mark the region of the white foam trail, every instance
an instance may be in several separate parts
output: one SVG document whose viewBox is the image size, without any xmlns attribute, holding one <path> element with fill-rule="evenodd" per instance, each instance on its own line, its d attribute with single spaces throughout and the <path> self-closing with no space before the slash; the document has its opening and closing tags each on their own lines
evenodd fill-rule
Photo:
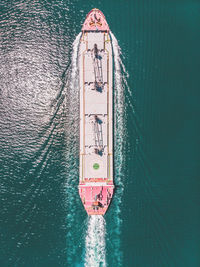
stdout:
<svg viewBox="0 0 200 267">
<path fill-rule="evenodd" d="M 79 101 L 79 83 L 78 62 L 78 52 L 81 34 L 81 32 L 80 32 L 73 43 L 73 49 L 71 58 L 71 62 L 70 71 L 68 75 L 67 80 L 66 86 L 67 88 L 66 98 L 67 104 L 66 102 L 67 114 L 67 128 L 68 126 L 67 133 L 68 137 L 71 136 L 75 143 L 78 139 L 79 119 L 79 111 L 78 113 L 79 107 L 78 103 Z M 69 146 L 74 152 L 71 157 L 76 157 L 74 149 L 75 149 L 74 145 L 72 145 L 71 140 L 70 141 L 69 138 L 66 140 L 69 141 Z"/>
<path fill-rule="evenodd" d="M 82 34 L 82 32 L 80 32 L 76 37 L 75 41 L 73 42 L 73 46 L 72 61 L 72 65 L 71 80 L 72 83 L 78 81 L 77 77 L 76 77 L 78 70 L 78 66 L 77 62 L 78 58 L 78 52 L 80 40 L 80 38 Z"/>
<path fill-rule="evenodd" d="M 115 180 L 122 190 L 123 188 L 123 184 L 121 179 L 122 174 L 123 160 L 124 159 L 123 154 L 124 141 L 126 136 L 125 125 L 125 112 L 124 93 L 127 82 L 125 76 L 129 76 L 122 61 L 120 55 L 121 57 L 121 49 L 119 45 L 117 40 L 112 32 L 110 32 L 111 38 L 112 38 L 112 42 L 114 58 L 114 101 L 115 101 L 114 105 L 115 109 L 114 113 L 115 119 L 115 123 L 114 127 L 115 131 L 115 147 L 117 147 L 117 149 L 115 155 L 115 162 L 117 162 L 117 167 L 115 171 L 115 176 L 116 174 Z"/>
<path fill-rule="evenodd" d="M 70 76 L 68 81 L 69 83 L 68 93 L 68 97 L 69 101 L 68 106 L 70 108 L 68 113 L 71 124 L 74 124 L 71 133 L 73 135 L 75 134 L 74 131 L 78 130 L 79 126 L 79 121 L 78 123 L 79 115 L 79 81 L 78 62 L 78 54 L 80 39 L 82 33 L 80 32 L 73 43 L 73 48 L 71 66 L 71 71 Z"/>
<path fill-rule="evenodd" d="M 79 125 L 78 121 L 79 117 L 79 111 L 78 113 L 79 107 L 78 103 L 79 101 L 79 82 L 78 63 L 78 54 L 80 39 L 82 33 L 80 32 L 76 37 L 75 41 L 73 43 L 73 50 L 71 59 L 71 63 L 70 74 L 68 78 L 68 81 L 67 88 L 68 86 L 67 95 L 68 104 L 67 102 L 68 114 L 68 118 L 71 124 L 73 124 L 73 128 L 71 125 L 70 133 L 72 136 L 76 133 L 74 131 L 78 130 Z"/>
<path fill-rule="evenodd" d="M 121 58 L 123 57 L 122 54 L 121 49 L 116 38 L 112 32 L 110 32 L 110 33 L 112 40 L 113 50 L 114 54 L 115 72 L 115 89 L 120 93 L 117 98 L 122 100 L 124 97 L 121 96 L 124 95 L 124 90 L 126 89 L 128 93 L 129 96 L 132 97 L 132 91 L 131 91 L 127 81 L 129 77 L 129 74 Z M 129 105 L 130 105 L 133 112 L 135 112 L 133 105 L 132 105 L 130 101 Z M 125 106 L 124 104 L 120 106 Z"/>
<path fill-rule="evenodd" d="M 88 227 L 86 235 L 85 243 L 86 247 L 85 263 L 85 267 L 105 267 L 106 265 L 106 251 L 105 242 L 106 224 L 105 219 L 100 215 L 94 215 L 89 217 L 88 222 Z"/>
</svg>

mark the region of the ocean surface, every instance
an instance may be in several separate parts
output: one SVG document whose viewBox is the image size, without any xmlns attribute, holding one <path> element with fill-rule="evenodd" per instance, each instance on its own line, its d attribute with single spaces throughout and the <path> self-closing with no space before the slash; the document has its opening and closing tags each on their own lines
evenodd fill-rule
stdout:
<svg viewBox="0 0 200 267">
<path fill-rule="evenodd" d="M 0 267 L 7 267 L 97 267 L 200 267 L 200 94 L 200 0 L 95 0 L 48 0 L 1 0 L 0 5 Z M 114 165 L 116 191 L 111 205 L 104 218 L 100 216 L 88 218 L 78 195 L 79 141 L 79 108 L 77 56 L 81 27 L 87 13 L 94 7 L 99 8 L 105 15 L 112 33 L 115 69 L 114 76 L 114 140 L 115 158 Z"/>
</svg>

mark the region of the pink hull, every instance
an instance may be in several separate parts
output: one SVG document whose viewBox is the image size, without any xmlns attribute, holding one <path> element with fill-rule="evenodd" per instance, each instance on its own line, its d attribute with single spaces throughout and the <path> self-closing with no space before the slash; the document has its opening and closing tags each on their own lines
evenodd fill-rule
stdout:
<svg viewBox="0 0 200 267">
<path fill-rule="evenodd" d="M 109 31 L 109 27 L 103 14 L 100 10 L 96 9 L 92 9 L 88 14 L 82 28 L 82 31 L 94 31 L 98 30 L 99 31 Z"/>
<path fill-rule="evenodd" d="M 91 186 L 87 185 L 87 186 L 79 184 L 79 192 L 81 199 L 86 211 L 87 211 L 88 215 L 104 215 L 107 210 L 108 207 L 112 198 L 113 192 L 113 185 L 96 186 L 94 185 Z"/>
</svg>

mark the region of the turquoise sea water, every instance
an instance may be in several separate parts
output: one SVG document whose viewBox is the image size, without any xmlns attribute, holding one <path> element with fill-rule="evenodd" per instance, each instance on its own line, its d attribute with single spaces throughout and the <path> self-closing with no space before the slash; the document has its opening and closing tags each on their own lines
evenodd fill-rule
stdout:
<svg viewBox="0 0 200 267">
<path fill-rule="evenodd" d="M 200 22 L 200 2 L 196 0 L 154 0 L 64 1 L 60 0 L 50 1 L 41 0 L 13 1 L 3 0 L 0 4 L 0 168 L 0 266 L 51 267 L 64 266 L 89 266 L 89 255 L 96 260 L 95 266 L 156 267 L 200 267 L 200 163 L 200 126 L 199 122 L 200 110 L 199 100 L 200 38 L 199 30 Z M 115 195 L 109 210 L 104 219 L 94 220 L 88 219 L 78 195 L 78 144 L 79 138 L 77 72 L 73 70 L 76 64 L 73 50 L 75 46 L 74 41 L 79 33 L 86 14 L 94 7 L 101 9 L 105 15 L 109 25 L 121 48 L 122 53 L 121 58 L 125 67 L 115 78 L 115 182 L 117 186 Z"/>
</svg>

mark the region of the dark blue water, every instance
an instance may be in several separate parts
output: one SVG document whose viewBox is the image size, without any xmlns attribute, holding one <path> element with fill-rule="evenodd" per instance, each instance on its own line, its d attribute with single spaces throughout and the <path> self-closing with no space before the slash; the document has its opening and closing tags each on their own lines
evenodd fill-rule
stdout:
<svg viewBox="0 0 200 267">
<path fill-rule="evenodd" d="M 200 112 L 199 98 L 200 40 L 199 28 L 200 24 L 200 1 L 186 0 L 94 1 L 44 1 L 13 1 L 3 0 L 0 4 L 0 160 L 0 266 L 5 267 L 10 266 L 40 267 L 53 266 L 90 266 L 88 258 L 94 251 L 97 261 L 96 266 L 165 267 L 200 267 L 200 163 L 200 126 L 199 122 Z M 122 54 L 115 57 L 115 65 L 122 59 L 124 65 L 120 65 L 120 74 L 115 76 L 115 181 L 117 188 L 112 204 L 104 219 L 96 222 L 88 219 L 78 195 L 79 137 L 78 91 L 76 65 L 75 41 L 87 13 L 94 7 L 101 9 L 105 15 L 109 25 L 121 48 Z M 97 231 L 96 223 L 102 231 Z"/>
</svg>

